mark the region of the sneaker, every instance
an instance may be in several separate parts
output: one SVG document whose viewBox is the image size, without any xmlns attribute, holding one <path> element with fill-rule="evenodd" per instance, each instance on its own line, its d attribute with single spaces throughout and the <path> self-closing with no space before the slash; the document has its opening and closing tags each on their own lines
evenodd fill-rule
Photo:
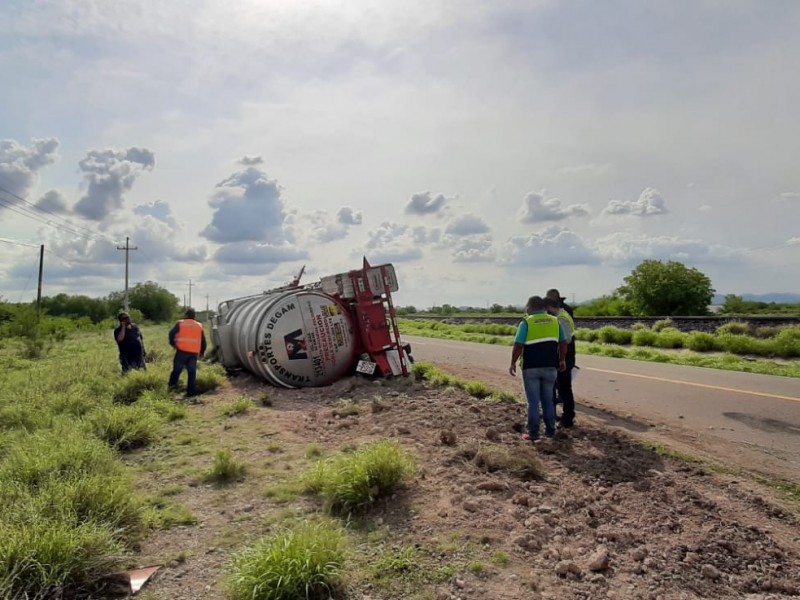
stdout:
<svg viewBox="0 0 800 600">
<path fill-rule="evenodd" d="M 521 438 L 525 441 L 529 441 L 535 444 L 541 442 L 541 438 L 539 437 L 532 438 L 530 435 L 526 433 Z"/>
</svg>

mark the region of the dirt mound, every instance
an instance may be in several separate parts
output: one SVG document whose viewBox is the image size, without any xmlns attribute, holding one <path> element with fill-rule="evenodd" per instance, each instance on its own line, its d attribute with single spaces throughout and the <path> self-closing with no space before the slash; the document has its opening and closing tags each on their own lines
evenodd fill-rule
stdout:
<svg viewBox="0 0 800 600">
<path fill-rule="evenodd" d="M 262 398 L 265 388 L 244 374 L 234 380 L 234 387 L 193 409 L 204 422 L 209 441 L 240 446 L 248 463 L 275 462 L 275 444 L 291 477 L 308 464 L 303 455 L 311 442 L 331 452 L 388 437 L 397 439 L 417 457 L 418 477 L 402 492 L 382 502 L 353 529 L 361 541 L 353 563 L 348 598 L 480 598 L 639 599 L 742 598 L 772 600 L 800 595 L 800 541 L 793 516 L 783 507 L 732 476 L 709 473 L 694 464 L 665 459 L 617 431 L 612 431 L 586 417 L 578 428 L 534 449 L 519 436 L 525 413 L 524 406 L 476 400 L 455 389 L 430 389 L 406 379 L 379 383 L 353 378 L 323 389 L 285 390 L 267 389 L 271 406 L 257 408 L 241 418 L 220 420 L 217 406 L 240 394 Z M 264 486 L 274 474 L 262 473 L 261 480 L 224 490 L 192 485 L 177 498 L 189 504 L 200 522 L 199 526 L 154 533 L 142 548 L 146 558 L 157 561 L 189 543 L 194 558 L 173 565 L 150 587 L 153 598 L 223 598 L 220 582 L 229 552 L 269 530 L 262 525 L 288 505 L 264 498 Z M 235 541 L 220 553 L 219 531 L 230 527 L 230 514 L 237 514 Z M 300 496 L 289 504 L 302 513 L 320 510 L 313 500 Z M 181 475 L 164 473 L 160 484 L 179 482 Z M 400 554 L 411 558 L 397 567 Z M 175 426 L 192 431 L 191 422 Z"/>
</svg>

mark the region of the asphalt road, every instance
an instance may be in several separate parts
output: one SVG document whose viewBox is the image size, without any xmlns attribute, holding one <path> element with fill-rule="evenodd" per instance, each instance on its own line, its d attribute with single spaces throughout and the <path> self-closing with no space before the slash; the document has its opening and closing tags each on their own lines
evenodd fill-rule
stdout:
<svg viewBox="0 0 800 600">
<path fill-rule="evenodd" d="M 784 477 L 800 483 L 800 379 L 726 371 L 578 354 L 579 369 L 574 386 L 580 412 L 597 415 L 597 408 L 610 411 L 620 417 L 613 425 L 647 435 L 669 432 L 674 437 L 703 446 L 722 461 Z M 488 380 L 496 386 L 516 391 L 522 387 L 519 375 L 515 378 L 508 374 L 511 351 L 510 347 L 403 336 L 404 340 L 410 342 L 415 360 L 433 363 L 476 379 Z"/>
</svg>

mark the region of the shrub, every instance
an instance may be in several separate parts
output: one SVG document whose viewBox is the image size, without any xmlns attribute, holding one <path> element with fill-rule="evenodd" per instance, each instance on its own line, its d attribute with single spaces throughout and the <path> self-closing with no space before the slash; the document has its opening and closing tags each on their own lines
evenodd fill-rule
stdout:
<svg viewBox="0 0 800 600">
<path fill-rule="evenodd" d="M 389 441 L 381 441 L 361 448 L 351 453 L 322 461 L 305 476 L 307 490 L 321 493 L 325 499 L 328 509 L 335 512 L 348 512 L 365 508 L 381 497 L 395 490 L 414 470 L 413 463 L 399 444 Z"/>
<path fill-rule="evenodd" d="M 745 355 L 749 354 L 756 355 L 767 355 L 772 353 L 769 343 L 749 336 L 737 334 L 723 334 L 717 336 L 717 344 L 720 349 L 733 354 Z"/>
<path fill-rule="evenodd" d="M 585 330 L 584 339 L 583 341 L 592 342 L 596 342 L 599 337 L 599 330 L 594 330 L 588 329 L 590 330 Z"/>
<path fill-rule="evenodd" d="M 655 346 L 662 348 L 679 348 L 683 347 L 684 339 L 686 335 L 680 331 L 674 328 L 668 327 L 660 330 L 655 340 Z"/>
<path fill-rule="evenodd" d="M 717 341 L 714 335 L 707 333 L 694 331 L 687 335 L 684 340 L 684 347 L 697 352 L 709 352 L 717 349 Z"/>
<path fill-rule="evenodd" d="M 239 396 L 230 404 L 221 409 L 222 414 L 229 417 L 245 414 L 253 405 L 252 401 L 245 396 Z"/>
<path fill-rule="evenodd" d="M 594 341 L 588 339 L 589 335 L 589 332 L 594 331 L 584 328 L 577 328 L 574 333 L 575 339 L 579 341 Z"/>
<path fill-rule="evenodd" d="M 762 326 L 754 328 L 756 329 L 753 332 L 754 337 L 765 339 L 777 337 L 781 332 L 783 328 L 776 326 Z"/>
<path fill-rule="evenodd" d="M 629 330 L 622 329 L 611 326 L 605 326 L 597 331 L 597 337 L 598 341 L 608 344 L 613 344 L 626 345 L 631 343 L 633 332 Z"/>
<path fill-rule="evenodd" d="M 722 325 L 716 329 L 718 335 L 750 335 L 750 324 L 744 322 L 733 321 Z"/>
<path fill-rule="evenodd" d="M 632 340 L 633 345 L 638 346 L 654 346 L 658 334 L 654 331 L 643 329 L 633 333 Z"/>
<path fill-rule="evenodd" d="M 103 442 L 78 429 L 62 427 L 51 430 L 38 431 L 9 437 L 5 451 L 5 459 L 0 467 L 0 480 L 14 481 L 33 489 L 51 477 L 56 476 L 67 478 L 73 475 L 98 473 L 115 474 L 119 472 L 121 467 L 117 461 L 114 452 Z"/>
<path fill-rule="evenodd" d="M 662 319 L 664 320 L 659 320 L 654 323 L 652 327 L 652 332 L 660 332 L 664 329 L 669 328 L 673 328 L 675 323 L 670 319 Z"/>
<path fill-rule="evenodd" d="M 167 394 L 167 382 L 162 375 L 154 371 L 135 370 L 129 372 L 122 380 L 118 388 L 114 394 L 114 403 L 130 404 L 136 402 L 141 398 L 145 391 L 154 391 L 160 394 Z"/>
<path fill-rule="evenodd" d="M 633 324 L 632 324 L 630 328 L 633 332 L 638 331 L 645 330 L 649 329 L 649 328 L 645 323 L 641 322 L 637 322 Z"/>
<path fill-rule="evenodd" d="M 341 584 L 343 563 L 346 557 L 346 536 L 339 526 L 328 520 L 315 523 L 300 523 L 280 531 L 268 538 L 263 539 L 250 548 L 234 556 L 232 563 L 232 573 L 228 581 L 231 600 L 294 600 L 300 598 L 311 600 L 330 598 Z"/>
<path fill-rule="evenodd" d="M 491 396 L 492 392 L 490 388 L 484 383 L 480 381 L 468 381 L 464 383 L 463 388 L 469 395 L 479 399 L 482 399 Z"/>
<path fill-rule="evenodd" d="M 772 346 L 774 353 L 781 357 L 786 358 L 800 357 L 800 328 L 796 327 L 783 329 L 772 342 Z"/>
<path fill-rule="evenodd" d="M 124 475 L 92 474 L 90 475 L 72 475 L 65 478 L 48 478 L 36 492 L 36 503 L 43 519 L 53 515 L 63 515 L 65 519 L 74 518 L 76 523 L 92 523 L 110 527 L 117 537 L 123 536 L 131 540 L 141 532 L 143 525 L 143 507 L 140 498 L 134 494 L 130 479 Z"/>
<path fill-rule="evenodd" d="M 29 517 L 22 517 L 15 523 L 0 522 L 0 579 L 0 598 L 60 598 L 65 591 L 81 588 L 103 576 L 116 571 L 123 549 L 109 527 L 100 527 L 91 522 L 75 524 L 74 519 L 41 519 L 37 514 Z"/>
<path fill-rule="evenodd" d="M 242 479 L 245 473 L 245 466 L 241 463 L 234 459 L 232 452 L 228 449 L 222 449 L 217 452 L 211 471 L 204 477 L 205 481 L 221 484 L 230 483 Z"/>
<path fill-rule="evenodd" d="M 160 431 L 160 423 L 158 417 L 149 407 L 134 405 L 117 405 L 103 408 L 91 414 L 89 421 L 90 427 L 94 435 L 122 451 L 129 450 L 148 445 L 157 438 Z"/>
<path fill-rule="evenodd" d="M 197 393 L 202 394 L 216 389 L 223 386 L 227 381 L 224 368 L 219 365 L 214 365 L 206 368 L 198 369 L 196 384 Z"/>
<path fill-rule="evenodd" d="M 163 396 L 156 392 L 150 391 L 145 391 L 138 402 L 138 405 L 145 407 L 162 418 L 167 422 L 171 422 L 185 418 L 187 415 L 187 410 L 185 406 L 176 402 L 170 396 Z"/>
</svg>

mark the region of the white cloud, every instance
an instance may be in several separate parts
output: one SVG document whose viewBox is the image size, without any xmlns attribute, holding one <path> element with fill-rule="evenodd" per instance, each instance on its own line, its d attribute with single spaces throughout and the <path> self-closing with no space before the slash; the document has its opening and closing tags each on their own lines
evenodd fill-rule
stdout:
<svg viewBox="0 0 800 600">
<path fill-rule="evenodd" d="M 36 202 L 36 206 L 47 212 L 58 214 L 65 214 L 69 212 L 66 196 L 61 191 L 56 189 L 52 189 L 47 192 Z"/>
<path fill-rule="evenodd" d="M 245 166 L 253 166 L 263 164 L 264 162 L 263 158 L 259 155 L 255 156 L 243 156 L 240 160 L 239 158 L 238 164 Z"/>
<path fill-rule="evenodd" d="M 613 164 L 609 163 L 598 164 L 592 163 L 585 164 L 566 166 L 557 169 L 556 173 L 564 175 L 598 175 L 607 173 L 613 168 Z"/>
<path fill-rule="evenodd" d="M 606 207 L 603 212 L 614 215 L 624 215 L 643 216 L 661 215 L 668 212 L 664 200 L 659 191 L 653 188 L 645 188 L 636 201 L 629 201 L 611 200 Z"/>
<path fill-rule="evenodd" d="M 148 215 L 166 224 L 176 227 L 177 223 L 172 213 L 170 205 L 166 202 L 160 200 L 156 200 L 148 204 L 135 206 L 133 210 L 134 214 L 143 216 Z"/>
<path fill-rule="evenodd" d="M 800 192 L 783 192 L 779 194 L 779 199 L 784 200 L 789 200 L 791 201 L 800 200 Z"/>
<path fill-rule="evenodd" d="M 541 267 L 594 264 L 598 262 L 598 258 L 586 246 L 582 239 L 574 232 L 561 226 L 551 225 L 545 229 L 526 236 L 511 237 L 502 247 L 500 258 L 500 264 L 516 266 Z"/>
<path fill-rule="evenodd" d="M 653 236 L 626 231 L 614 233 L 598 239 L 595 244 L 597 253 L 608 264 L 620 266 L 632 266 L 646 259 L 669 260 L 684 262 L 729 263 L 739 261 L 739 256 L 734 249 L 720 245 L 713 245 L 697 239 L 684 239 L 673 236 Z"/>
<path fill-rule="evenodd" d="M 464 236 L 488 233 L 491 229 L 484 220 L 473 214 L 466 214 L 451 218 L 445 228 L 445 233 L 454 236 Z"/>
<path fill-rule="evenodd" d="M 254 265 L 268 264 L 273 265 L 277 263 L 299 260 L 308 258 L 308 251 L 300 250 L 289 245 L 278 246 L 247 241 L 227 243 L 214 253 L 214 259 L 220 263 L 232 263 Z M 253 271 L 259 271 L 258 267 Z"/>
<path fill-rule="evenodd" d="M 461 263 L 491 262 L 495 259 L 495 255 L 492 249 L 492 241 L 490 237 L 486 236 L 475 236 L 459 239 L 452 248 L 452 257 L 454 262 Z"/>
<path fill-rule="evenodd" d="M 378 264 L 388 262 L 403 262 L 415 260 L 423 256 L 418 239 L 422 232 L 417 228 L 413 228 L 408 225 L 392 222 L 384 222 L 368 233 L 368 240 L 364 246 L 363 251 L 353 251 L 353 256 L 365 255 L 372 264 Z"/>
<path fill-rule="evenodd" d="M 30 146 L 25 146 L 14 140 L 8 139 L 0 140 L 0 185 L 12 193 L 22 197 L 27 197 L 38 180 L 38 173 L 42 168 L 55 162 L 58 158 L 57 150 L 60 142 L 55 138 L 46 139 L 33 139 Z M 4 207 L 0 204 L 0 209 Z"/>
<path fill-rule="evenodd" d="M 786 242 L 787 245 L 800 245 L 800 237 L 790 237 Z"/>
<path fill-rule="evenodd" d="M 361 211 L 355 211 L 352 207 L 344 206 L 338 211 L 337 216 L 338 222 L 347 225 L 361 225 L 363 216 Z"/>
<path fill-rule="evenodd" d="M 434 197 L 429 191 L 413 194 L 406 206 L 405 212 L 409 214 L 424 215 L 439 213 L 448 201 L 448 200 L 443 194 L 439 194 Z"/>
<path fill-rule="evenodd" d="M 90 220 L 103 221 L 114 211 L 123 206 L 125 192 L 130 191 L 135 181 L 143 171 L 153 169 L 155 162 L 154 154 L 149 149 L 132 147 L 125 150 L 92 150 L 78 163 L 88 187 L 86 193 L 77 203 L 74 208 L 76 213 Z"/>
<path fill-rule="evenodd" d="M 556 221 L 565 219 L 572 216 L 584 216 L 589 214 L 590 210 L 588 206 L 584 204 L 574 204 L 562 208 L 560 199 L 554 198 L 545 200 L 543 193 L 529 193 L 523 200 L 523 204 L 519 214 L 519 220 L 524 223 L 529 223 L 545 221 Z"/>
<path fill-rule="evenodd" d="M 429 244 L 434 245 L 440 242 L 442 238 L 442 233 L 441 229 L 428 227 L 420 225 L 421 226 L 414 226 L 411 230 L 413 241 L 419 245 L 427 245 Z"/>
<path fill-rule="evenodd" d="M 211 222 L 200 234 L 213 242 L 228 243 L 246 241 L 268 243 L 278 246 L 288 240 L 283 225 L 287 212 L 281 194 L 281 189 L 275 180 L 270 180 L 265 173 L 255 167 L 251 166 L 235 173 L 218 184 L 208 205 L 214 210 Z"/>
<path fill-rule="evenodd" d="M 710 205 L 706 204 L 699 206 L 698 210 L 702 212 L 709 212 L 713 210 L 713 207 Z"/>
</svg>

